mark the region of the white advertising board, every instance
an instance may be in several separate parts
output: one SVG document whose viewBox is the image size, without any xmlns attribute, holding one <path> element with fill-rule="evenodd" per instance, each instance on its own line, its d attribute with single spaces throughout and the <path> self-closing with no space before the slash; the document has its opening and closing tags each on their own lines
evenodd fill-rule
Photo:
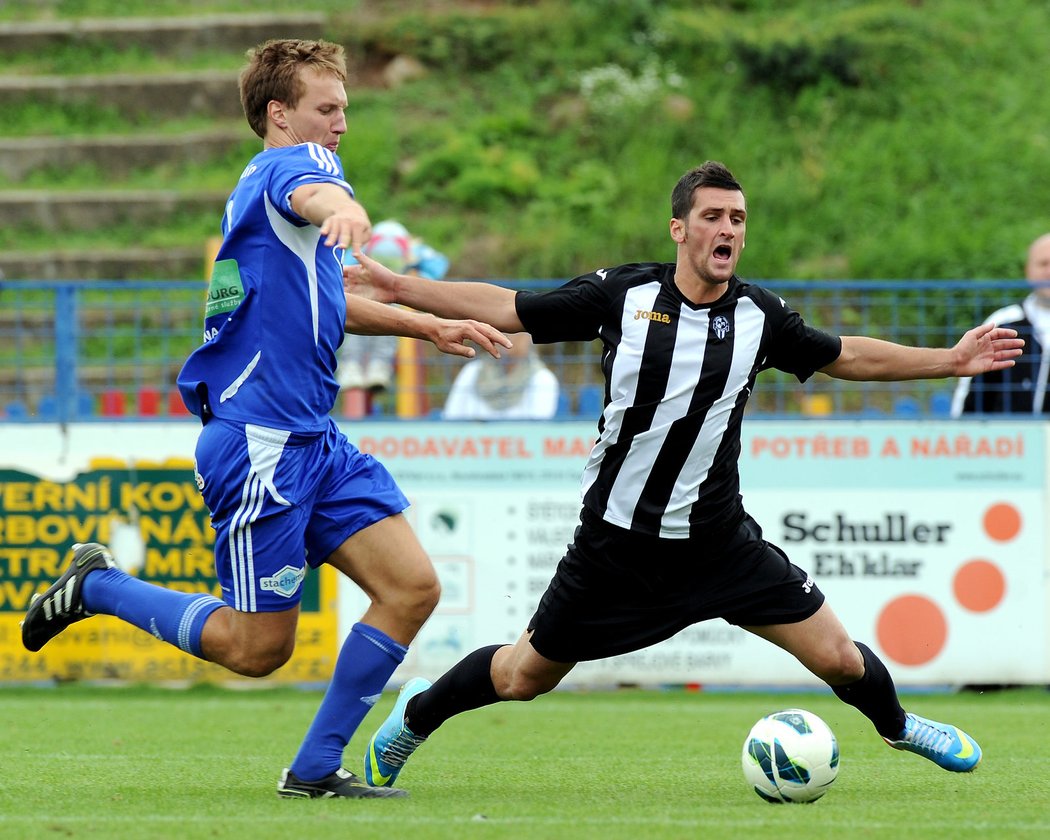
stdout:
<svg viewBox="0 0 1050 840">
<path fill-rule="evenodd" d="M 742 439 L 741 474 L 745 506 L 764 528 L 765 536 L 811 574 L 853 636 L 871 645 L 886 661 L 899 685 L 1049 683 L 1050 679 L 1050 552 L 1046 525 L 1048 510 L 1046 424 L 1022 422 L 750 422 Z M 578 522 L 580 474 L 595 431 L 592 423 L 525 423 L 375 422 L 344 423 L 349 437 L 389 467 L 412 502 L 408 514 L 442 579 L 443 598 L 393 680 L 413 675 L 437 676 L 477 646 L 514 641 L 524 629 Z M 818 683 L 786 653 L 719 620 L 695 626 L 646 651 L 577 666 L 564 684 L 808 685 Z M 0 468 L 65 483 L 96 458 L 141 462 L 191 458 L 198 429 L 194 422 L 48 425 L 4 424 L 0 438 Z M 341 580 L 337 593 L 340 639 L 365 608 L 363 596 L 352 584 Z"/>
<path fill-rule="evenodd" d="M 745 506 L 764 528 L 765 536 L 811 574 L 851 634 L 880 653 L 901 685 L 1044 683 L 1048 681 L 1048 567 L 1045 427 L 1034 423 L 811 422 L 746 424 L 740 465 Z M 590 424 L 481 424 L 425 423 L 347 428 L 362 447 L 386 462 L 413 502 L 409 514 L 443 581 L 444 597 L 396 677 L 420 674 L 433 678 L 478 645 L 514 641 L 524 629 L 579 519 L 579 475 L 594 431 Z M 662 683 L 757 685 L 819 683 L 789 655 L 735 627 L 716 620 L 698 625 L 649 650 L 577 666 L 563 684 Z M 341 591 L 341 620 L 349 625 L 365 604 L 348 583 Z"/>
</svg>

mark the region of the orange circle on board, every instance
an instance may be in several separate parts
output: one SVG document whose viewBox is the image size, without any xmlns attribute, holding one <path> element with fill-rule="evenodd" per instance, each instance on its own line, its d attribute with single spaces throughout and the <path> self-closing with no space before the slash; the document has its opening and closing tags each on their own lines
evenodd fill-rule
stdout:
<svg viewBox="0 0 1050 840">
<path fill-rule="evenodd" d="M 1020 513 L 1013 505 L 1006 503 L 997 503 L 988 508 L 985 513 L 983 519 L 984 530 L 991 539 L 1002 542 L 1014 539 L 1020 531 L 1022 523 Z"/>
<path fill-rule="evenodd" d="M 884 652 L 897 663 L 914 666 L 926 664 L 940 654 L 947 640 L 947 621 L 942 611 L 935 602 L 923 596 L 905 595 L 893 599 L 886 604 L 879 615 L 876 624 L 877 639 Z"/>
<path fill-rule="evenodd" d="M 988 560 L 973 560 L 964 564 L 957 570 L 953 582 L 953 590 L 958 603 L 966 609 L 975 612 L 986 612 L 998 606 L 1004 597 L 1006 586 L 1005 576 L 998 566 Z"/>
</svg>

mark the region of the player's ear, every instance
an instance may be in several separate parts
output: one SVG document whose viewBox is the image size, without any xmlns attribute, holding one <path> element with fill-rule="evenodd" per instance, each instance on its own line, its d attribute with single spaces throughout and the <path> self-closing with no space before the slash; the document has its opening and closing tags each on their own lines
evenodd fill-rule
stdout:
<svg viewBox="0 0 1050 840">
<path fill-rule="evenodd" d="M 669 226 L 670 234 L 673 241 L 679 244 L 683 243 L 685 240 L 685 227 L 682 221 L 673 217 L 670 221 Z"/>
<path fill-rule="evenodd" d="M 267 111 L 269 119 L 279 128 L 283 129 L 287 128 L 287 120 L 285 114 L 285 108 L 284 103 L 276 100 L 270 100 L 267 105 Z"/>
</svg>

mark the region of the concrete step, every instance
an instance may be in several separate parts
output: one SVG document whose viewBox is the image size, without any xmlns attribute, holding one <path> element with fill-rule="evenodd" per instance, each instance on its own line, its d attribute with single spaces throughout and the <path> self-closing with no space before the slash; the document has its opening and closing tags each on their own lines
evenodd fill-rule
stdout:
<svg viewBox="0 0 1050 840">
<path fill-rule="evenodd" d="M 223 70 L 203 70 L 145 75 L 129 73 L 113 74 L 91 74 L 75 76 L 44 75 L 34 76 L 0 76 L 0 106 L 13 107 L 34 103 L 39 106 L 68 105 L 90 105 L 101 108 L 114 108 L 130 118 L 164 118 L 175 119 L 196 116 L 206 116 L 231 119 L 242 115 L 237 86 L 237 71 Z"/>
<path fill-rule="evenodd" d="M 165 248 L 128 248 L 116 250 L 94 250 L 90 251 L 58 249 L 43 252 L 21 251 L 0 252 L 0 272 L 6 282 L 21 280 L 69 280 L 172 279 L 189 280 L 204 277 L 205 247 L 203 242 L 200 247 Z"/>
<path fill-rule="evenodd" d="M 242 142 L 249 141 L 258 150 L 262 145 L 242 118 L 237 122 L 208 129 L 171 134 L 141 133 L 114 135 L 57 137 L 45 136 L 10 138 L 0 137 L 0 177 L 12 183 L 22 182 L 30 173 L 44 168 L 59 170 L 84 165 L 95 167 L 114 179 L 124 177 L 134 170 L 150 168 L 170 163 L 181 164 L 206 160 L 226 154 Z"/>
<path fill-rule="evenodd" d="M 44 52 L 61 46 L 100 43 L 111 49 L 116 45 L 123 48 L 134 45 L 146 48 L 153 54 L 183 56 L 208 51 L 240 53 L 270 38 L 317 38 L 323 35 L 327 17 L 323 12 L 194 15 L 179 17 L 114 18 L 76 19 L 0 23 L 0 54 L 13 54 L 21 52 Z"/>
<path fill-rule="evenodd" d="M 65 230 L 92 230 L 129 222 L 147 226 L 161 225 L 179 213 L 213 213 L 217 231 L 229 191 L 125 190 L 79 191 L 25 190 L 0 191 L 0 225 L 12 227 L 20 225 L 41 228 L 59 233 Z"/>
</svg>

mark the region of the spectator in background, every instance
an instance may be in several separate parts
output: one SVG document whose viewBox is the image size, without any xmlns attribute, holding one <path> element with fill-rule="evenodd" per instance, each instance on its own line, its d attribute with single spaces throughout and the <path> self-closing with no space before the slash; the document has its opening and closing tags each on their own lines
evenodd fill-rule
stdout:
<svg viewBox="0 0 1050 840">
<path fill-rule="evenodd" d="M 559 385 L 556 375 L 542 362 L 529 333 L 518 333 L 508 337 L 513 341 L 513 348 L 504 351 L 499 359 L 492 358 L 492 364 L 482 363 L 481 357 L 466 364 L 456 376 L 443 410 L 443 418 L 451 420 L 541 419 L 550 419 L 557 413 Z"/>
<path fill-rule="evenodd" d="M 1047 397 L 1050 356 L 1043 351 L 1050 343 L 1050 232 L 1034 240 L 1029 247 L 1025 267 L 1025 276 L 1034 289 L 1023 301 L 1002 308 L 992 314 L 985 322 L 1016 329 L 1019 337 L 1025 340 L 1024 352 L 1016 361 L 1015 366 L 961 379 L 954 394 L 951 410 L 953 418 L 967 414 L 1019 414 L 1044 415 L 1050 412 L 1050 401 Z"/>
<path fill-rule="evenodd" d="M 338 352 L 337 380 L 342 389 L 360 388 L 376 393 L 390 388 L 394 371 L 398 341 L 394 335 L 364 335 L 347 333 Z M 372 237 L 363 250 L 369 256 L 397 273 L 415 275 L 434 280 L 442 279 L 448 271 L 449 259 L 413 235 L 400 222 L 390 219 L 377 223 L 373 228 Z M 344 263 L 350 265 L 357 263 L 349 249 L 344 256 Z"/>
</svg>

